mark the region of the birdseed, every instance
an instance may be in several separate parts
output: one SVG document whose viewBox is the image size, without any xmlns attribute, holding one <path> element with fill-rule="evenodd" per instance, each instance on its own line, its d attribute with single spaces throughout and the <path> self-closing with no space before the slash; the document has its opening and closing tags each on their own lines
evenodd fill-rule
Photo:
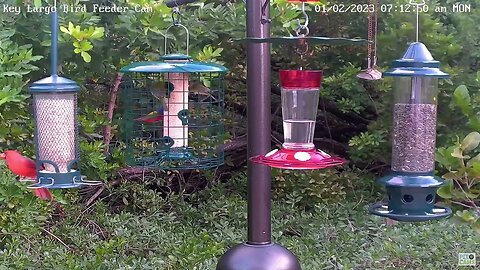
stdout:
<svg viewBox="0 0 480 270">
<path fill-rule="evenodd" d="M 60 172 L 67 172 L 68 163 L 76 158 L 76 140 L 75 142 L 76 128 L 75 118 L 76 112 L 76 94 L 65 95 L 37 94 L 35 96 L 34 103 L 36 115 L 38 154 L 37 159 L 53 161 L 59 168 Z M 48 164 L 44 164 L 46 170 L 53 172 L 55 171 L 53 166 Z"/>
<path fill-rule="evenodd" d="M 410 172 L 418 173 L 423 172 L 430 172 L 434 170 L 435 145 L 436 133 L 436 105 L 432 104 L 394 104 L 394 126 L 393 135 L 392 158 L 392 163 L 391 167 L 393 171 Z"/>
</svg>

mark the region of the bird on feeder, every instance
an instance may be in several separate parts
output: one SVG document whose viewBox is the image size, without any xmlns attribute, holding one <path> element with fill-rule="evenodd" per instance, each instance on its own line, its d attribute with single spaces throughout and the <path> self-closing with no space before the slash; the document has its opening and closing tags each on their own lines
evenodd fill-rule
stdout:
<svg viewBox="0 0 480 270">
<path fill-rule="evenodd" d="M 37 174 L 35 162 L 27 157 L 21 155 L 18 151 L 14 150 L 7 150 L 0 154 L 0 159 L 5 160 L 7 166 L 10 171 L 16 175 L 21 176 L 19 177 L 28 179 L 28 181 L 36 179 Z M 43 200 L 52 200 L 53 198 L 52 194 L 50 193 L 48 189 L 44 188 L 39 188 L 34 190 L 35 196 Z"/>
<path fill-rule="evenodd" d="M 162 106 L 161 106 L 156 110 L 151 112 L 144 116 L 136 118 L 134 120 L 139 122 L 148 123 L 150 124 L 159 122 L 163 121 L 164 117 L 164 110 Z"/>
<path fill-rule="evenodd" d="M 167 81 L 157 81 L 152 84 L 148 86 L 152 89 L 150 91 L 153 97 L 154 97 L 158 100 L 163 102 L 163 104 L 168 104 L 168 98 L 170 98 L 170 94 L 173 90 L 173 84 Z M 211 90 L 199 81 L 192 81 L 188 83 L 189 92 L 201 97 L 200 102 L 212 96 Z"/>
</svg>

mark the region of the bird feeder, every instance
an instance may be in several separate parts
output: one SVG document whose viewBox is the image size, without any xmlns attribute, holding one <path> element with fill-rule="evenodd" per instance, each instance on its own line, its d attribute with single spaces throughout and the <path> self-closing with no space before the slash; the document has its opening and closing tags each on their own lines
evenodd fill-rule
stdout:
<svg viewBox="0 0 480 270">
<path fill-rule="evenodd" d="M 394 95 L 392 149 L 392 162 L 391 166 L 392 174 L 377 180 L 385 186 L 389 199 L 388 204 L 378 203 L 370 207 L 369 211 L 373 214 L 401 221 L 423 221 L 445 217 L 451 215 L 451 209 L 434 205 L 437 189 L 443 184 L 442 180 L 434 175 L 437 103 L 438 85 L 438 78 L 449 78 L 448 74 L 439 69 L 440 63 L 434 59 L 424 44 L 419 42 L 414 42 L 408 48 L 402 59 L 394 61 L 391 69 L 384 73 L 384 76 L 394 77 L 393 90 Z"/>
<path fill-rule="evenodd" d="M 35 82 L 29 87 L 33 97 L 33 104 L 35 124 L 35 142 L 37 177 L 37 183 L 28 187 L 33 188 L 71 188 L 78 187 L 82 185 L 94 185 L 102 183 L 95 181 L 85 181 L 82 176 L 79 170 L 79 156 L 78 133 L 77 108 L 77 94 L 80 88 L 74 81 L 61 77 L 57 75 L 57 52 L 58 22 L 57 13 L 52 11 L 52 48 L 51 57 L 52 75 Z"/>
<path fill-rule="evenodd" d="M 121 85 L 124 109 L 123 118 L 123 132 L 126 144 L 127 163 L 132 166 L 137 166 L 164 169 L 201 169 L 216 167 L 224 163 L 223 145 L 224 141 L 224 127 L 223 123 L 224 105 L 224 76 L 227 71 L 226 67 L 216 64 L 193 61 L 189 55 L 176 54 L 165 54 L 160 61 L 134 63 L 120 69 L 125 74 Z M 175 23 L 171 26 L 179 26 L 184 28 L 187 34 L 187 54 L 188 54 L 188 29 L 179 23 Z M 168 43 L 165 39 L 165 49 Z"/>
<path fill-rule="evenodd" d="M 322 75 L 322 70 L 280 70 L 281 94 L 284 137 L 284 142 L 280 150 L 276 149 L 263 156 L 261 155 L 250 158 L 254 162 L 270 166 L 275 168 L 290 169 L 321 169 L 344 164 L 345 160 L 338 157 L 333 157 L 329 155 L 321 150 L 317 150 L 313 142 Z"/>
</svg>

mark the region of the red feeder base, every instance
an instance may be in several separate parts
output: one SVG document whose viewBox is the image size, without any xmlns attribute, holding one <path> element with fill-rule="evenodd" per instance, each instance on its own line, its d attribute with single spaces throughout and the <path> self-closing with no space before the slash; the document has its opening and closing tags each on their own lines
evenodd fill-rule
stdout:
<svg viewBox="0 0 480 270">
<path fill-rule="evenodd" d="M 251 161 L 256 163 L 265 165 L 276 168 L 285 169 L 296 169 L 300 170 L 313 169 L 322 169 L 345 164 L 347 161 L 339 157 L 333 157 L 320 150 L 313 148 L 311 149 L 276 149 L 263 156 L 257 156 L 250 158 Z"/>
</svg>

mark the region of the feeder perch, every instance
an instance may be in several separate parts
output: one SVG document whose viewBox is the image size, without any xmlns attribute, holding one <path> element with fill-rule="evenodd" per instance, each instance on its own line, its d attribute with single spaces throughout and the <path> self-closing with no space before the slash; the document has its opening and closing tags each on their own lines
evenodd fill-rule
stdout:
<svg viewBox="0 0 480 270">
<path fill-rule="evenodd" d="M 369 208 L 369 212 L 376 215 L 383 216 L 400 221 L 423 221 L 442 218 L 451 215 L 451 209 L 434 205 L 437 188 L 443 184 L 443 180 L 434 176 L 436 127 L 438 78 L 449 78 L 448 74 L 439 69 L 440 63 L 434 59 L 424 44 L 419 42 L 414 42 L 408 48 L 402 59 L 394 61 L 391 69 L 384 73 L 384 76 L 394 77 L 393 91 L 394 95 L 392 162 L 391 166 L 392 174 L 378 180 L 379 183 L 385 185 L 389 199 L 388 204 L 378 203 Z"/>
<path fill-rule="evenodd" d="M 284 142 L 280 150 L 276 149 L 263 156 L 256 156 L 251 158 L 251 161 L 276 168 L 289 169 L 321 169 L 344 164 L 346 161 L 338 157 L 333 157 L 322 151 L 315 148 L 313 141 L 321 82 L 322 78 L 322 71 L 318 70 L 280 70 L 282 110 L 284 134 Z"/>
<path fill-rule="evenodd" d="M 183 54 L 166 54 L 158 61 L 133 63 L 120 70 L 125 74 L 121 85 L 124 108 L 123 117 L 123 132 L 126 144 L 127 161 L 128 165 L 162 169 L 203 169 L 216 167 L 224 163 L 223 145 L 224 141 L 224 126 L 223 122 L 224 108 L 224 76 L 227 71 L 225 67 L 217 64 L 192 61 L 190 56 Z M 188 52 L 188 30 L 182 25 L 177 23 L 172 26 L 182 26 L 187 32 L 187 54 Z"/>
<path fill-rule="evenodd" d="M 78 133 L 77 106 L 77 94 L 80 88 L 74 81 L 61 77 L 57 75 L 57 50 L 58 28 L 58 20 L 56 12 L 52 12 L 52 45 L 51 60 L 52 75 L 48 77 L 35 82 L 29 87 L 33 97 L 33 104 L 35 124 L 35 142 L 37 177 L 37 182 L 28 188 L 74 188 L 83 185 L 97 185 L 102 183 L 95 181 L 85 181 L 79 170 L 79 156 Z"/>
</svg>

